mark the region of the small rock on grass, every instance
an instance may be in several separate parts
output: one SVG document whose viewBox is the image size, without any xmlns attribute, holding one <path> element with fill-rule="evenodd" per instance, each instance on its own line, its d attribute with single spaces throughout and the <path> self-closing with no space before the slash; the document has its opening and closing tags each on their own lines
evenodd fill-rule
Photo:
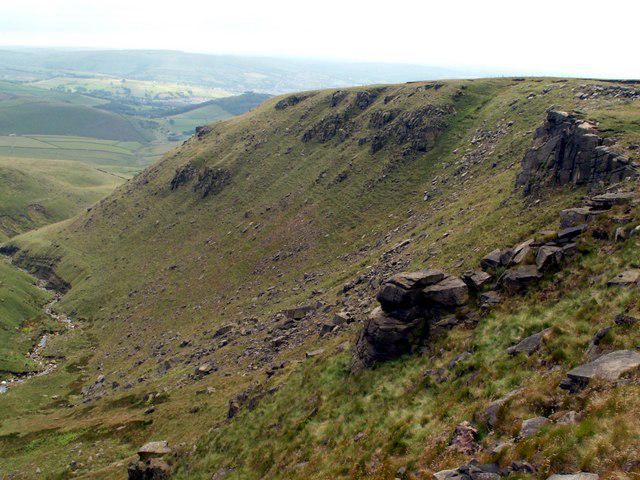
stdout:
<svg viewBox="0 0 640 480">
<path fill-rule="evenodd" d="M 549 423 L 549 419 L 545 417 L 535 417 L 523 421 L 519 434 L 519 438 L 523 439 L 531 437 L 537 434 L 543 427 Z"/>
</svg>

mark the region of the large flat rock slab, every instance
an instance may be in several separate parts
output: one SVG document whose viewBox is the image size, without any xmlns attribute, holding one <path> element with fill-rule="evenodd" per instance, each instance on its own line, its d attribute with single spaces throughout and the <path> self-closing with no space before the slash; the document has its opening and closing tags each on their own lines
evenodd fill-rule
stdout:
<svg viewBox="0 0 640 480">
<path fill-rule="evenodd" d="M 636 194 L 633 192 L 612 192 L 594 196 L 591 198 L 591 202 L 598 208 L 610 208 L 615 205 L 621 205 L 628 204 L 636 198 Z"/>
<path fill-rule="evenodd" d="M 607 285 L 612 286 L 630 286 L 637 285 L 640 281 L 640 269 L 629 269 L 631 270 L 624 271 L 620 273 L 610 280 L 608 281 Z"/>
<path fill-rule="evenodd" d="M 550 476 L 547 480 L 598 480 L 599 476 L 598 474 L 582 472 L 571 474 L 555 474 Z"/>
<path fill-rule="evenodd" d="M 593 379 L 598 379 L 610 382 L 616 381 L 623 375 L 640 367 L 640 352 L 629 350 L 619 350 L 604 355 L 589 363 L 577 367 L 570 371 L 567 375 L 573 386 L 580 387 L 584 387 Z"/>
<path fill-rule="evenodd" d="M 169 446 L 167 441 L 154 441 L 148 443 L 144 445 L 138 450 L 138 454 L 141 460 L 153 457 L 161 457 L 170 453 L 171 453 L 171 449 Z"/>
</svg>

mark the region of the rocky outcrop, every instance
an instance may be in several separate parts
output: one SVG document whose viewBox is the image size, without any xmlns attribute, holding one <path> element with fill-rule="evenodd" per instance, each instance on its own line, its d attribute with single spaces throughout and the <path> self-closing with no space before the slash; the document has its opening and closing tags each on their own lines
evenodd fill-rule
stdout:
<svg viewBox="0 0 640 480">
<path fill-rule="evenodd" d="M 252 411 L 258 406 L 262 399 L 273 394 L 277 391 L 277 387 L 273 387 L 267 390 L 264 390 L 263 386 L 259 384 L 254 384 L 233 398 L 229 400 L 227 419 L 230 420 L 236 416 L 244 409 Z"/>
<path fill-rule="evenodd" d="M 449 105 L 440 106 L 428 105 L 419 109 L 396 115 L 392 112 L 374 112 L 371 118 L 372 125 L 378 127 L 377 132 L 369 139 L 372 153 L 376 153 L 389 144 L 401 145 L 405 147 L 402 154 L 408 155 L 426 151 L 432 146 L 436 138 L 447 127 L 446 117 L 455 113 L 455 109 Z"/>
<path fill-rule="evenodd" d="M 502 281 L 505 289 L 508 293 L 512 294 L 521 292 L 525 290 L 533 283 L 538 281 L 543 276 L 535 265 L 522 265 L 513 267 L 507 270 L 502 278 Z"/>
<path fill-rule="evenodd" d="M 199 192 L 203 198 L 204 198 L 211 194 L 217 194 L 221 192 L 224 187 L 228 184 L 231 178 L 231 174 L 228 170 L 221 168 L 216 168 L 206 167 L 199 172 L 197 180 L 194 186 L 194 191 Z"/>
<path fill-rule="evenodd" d="M 531 474 L 535 470 L 528 464 L 523 462 L 515 461 L 509 466 L 502 468 L 497 463 L 492 463 L 482 464 L 474 459 L 467 464 L 455 469 L 445 470 L 433 473 L 433 480 L 499 480 L 504 477 L 507 477 L 513 473 L 518 473 Z"/>
<path fill-rule="evenodd" d="M 179 187 L 187 183 L 194 178 L 197 173 L 195 166 L 189 163 L 179 168 L 177 168 L 175 173 L 170 182 L 170 189 L 175 190 Z"/>
<path fill-rule="evenodd" d="M 169 184 L 171 190 L 175 190 L 195 179 L 195 183 L 192 190 L 199 193 L 203 199 L 211 194 L 220 193 L 224 187 L 228 184 L 232 176 L 230 171 L 222 168 L 214 168 L 206 166 L 199 169 L 194 165 L 190 163 L 177 169 Z"/>
<path fill-rule="evenodd" d="M 478 420 L 483 423 L 485 423 L 490 428 L 495 427 L 500 419 L 503 411 L 507 404 L 513 399 L 518 397 L 523 392 L 520 388 L 507 393 L 507 394 L 502 397 L 490 403 L 485 411 L 484 411 L 478 415 Z"/>
<path fill-rule="evenodd" d="M 472 455 L 479 450 L 479 446 L 475 439 L 479 431 L 472 425 L 468 421 L 464 421 L 456 427 L 448 449 L 465 455 Z"/>
<path fill-rule="evenodd" d="M 314 140 L 324 143 L 336 137 L 342 142 L 350 135 L 353 125 L 344 115 L 328 115 L 312 127 L 304 132 L 302 139 L 303 142 L 308 142 Z"/>
<path fill-rule="evenodd" d="M 548 112 L 546 123 L 536 131 L 532 147 L 525 155 L 522 161 L 522 171 L 517 179 L 516 186 L 524 188 L 524 194 L 528 195 L 545 186 L 579 185 L 594 185 L 615 183 L 631 176 L 636 176 L 635 166 L 626 158 L 610 149 L 610 141 L 602 136 L 594 124 L 578 119 L 575 115 L 553 110 Z"/>
<path fill-rule="evenodd" d="M 469 298 L 468 288 L 464 281 L 437 270 L 423 270 L 416 272 L 407 272 L 395 275 L 384 282 L 377 296 L 381 306 L 371 312 L 358 338 L 355 349 L 352 367 L 354 373 L 377 363 L 394 359 L 415 349 L 428 334 L 430 325 L 441 317 L 443 313 L 451 312 L 468 302 Z"/>
<path fill-rule="evenodd" d="M 549 423 L 549 419 L 545 417 L 534 417 L 523 421 L 521 427 L 518 438 L 525 439 L 536 435 L 543 427 Z"/>
<path fill-rule="evenodd" d="M 284 110 L 289 107 L 295 106 L 302 101 L 311 96 L 312 95 L 292 95 L 280 100 L 275 104 L 274 108 L 277 110 Z"/>
<path fill-rule="evenodd" d="M 204 126 L 197 126 L 195 129 L 195 135 L 198 140 L 202 139 L 213 131 L 211 127 L 206 125 L 202 125 Z"/>
</svg>

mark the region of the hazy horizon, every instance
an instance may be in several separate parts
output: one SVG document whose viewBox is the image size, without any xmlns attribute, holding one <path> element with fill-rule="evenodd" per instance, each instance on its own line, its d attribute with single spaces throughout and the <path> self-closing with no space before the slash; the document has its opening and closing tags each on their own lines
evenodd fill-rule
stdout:
<svg viewBox="0 0 640 480">
<path fill-rule="evenodd" d="M 29 47 L 117 50 L 169 50 L 216 55 L 304 59 L 319 61 L 362 63 L 392 63 L 478 71 L 490 76 L 511 74 L 611 78 L 640 78 L 640 62 L 632 61 L 631 45 L 635 43 L 634 22 L 640 7 L 629 1 L 613 1 L 605 12 L 595 1 L 540 2 L 514 4 L 500 0 L 479 3 L 466 1 L 446 5 L 410 0 L 398 3 L 391 8 L 383 2 L 341 2 L 329 0 L 321 6 L 309 5 L 302 8 L 292 0 L 283 0 L 266 5 L 254 0 L 243 0 L 230 5 L 214 5 L 201 1 L 191 2 L 188 9 L 169 9 L 148 0 L 134 3 L 117 0 L 104 4 L 88 4 L 75 0 L 26 0 L 22 3 L 4 6 L 0 26 L 0 44 L 10 48 Z M 554 19 L 571 19 L 571 24 L 558 24 Z"/>
</svg>

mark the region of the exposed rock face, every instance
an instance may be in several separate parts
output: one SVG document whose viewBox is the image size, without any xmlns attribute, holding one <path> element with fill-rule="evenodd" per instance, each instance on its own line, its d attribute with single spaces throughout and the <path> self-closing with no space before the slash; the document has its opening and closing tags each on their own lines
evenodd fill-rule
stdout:
<svg viewBox="0 0 640 480">
<path fill-rule="evenodd" d="M 228 184 L 231 178 L 231 173 L 227 170 L 220 168 L 215 168 L 205 167 L 198 175 L 197 181 L 194 187 L 194 191 L 199 192 L 203 198 L 204 198 L 211 194 L 217 194 Z"/>
<path fill-rule="evenodd" d="M 253 411 L 266 396 L 273 395 L 277 390 L 277 386 L 265 391 L 261 384 L 254 384 L 233 398 L 229 400 L 227 418 L 229 420 L 233 419 L 241 410 L 246 408 L 249 411 Z"/>
<path fill-rule="evenodd" d="M 154 442 L 150 442 L 144 445 L 138 450 L 138 454 L 141 460 L 145 460 L 149 458 L 156 457 L 160 457 L 172 452 L 168 445 L 167 441 L 156 441 Z"/>
<path fill-rule="evenodd" d="M 497 249 L 491 252 L 481 259 L 480 265 L 483 270 L 493 272 L 503 264 L 501 260 L 503 256 L 503 250 Z"/>
<path fill-rule="evenodd" d="M 591 197 L 590 202 L 594 207 L 602 209 L 608 209 L 616 205 L 624 205 L 632 202 L 636 198 L 636 194 L 633 192 L 610 192 L 604 194 L 598 195 Z"/>
<path fill-rule="evenodd" d="M 161 458 L 152 458 L 148 460 L 131 463 L 128 468 L 128 480 L 165 480 L 170 477 L 171 469 L 167 462 Z"/>
<path fill-rule="evenodd" d="M 481 290 L 488 285 L 492 278 L 490 274 L 483 271 L 469 271 L 464 273 L 461 277 L 470 289 L 477 292 Z"/>
<path fill-rule="evenodd" d="M 563 244 L 568 243 L 572 241 L 578 236 L 582 234 L 587 228 L 587 224 L 582 224 L 560 230 L 557 235 L 557 239 L 558 243 Z"/>
<path fill-rule="evenodd" d="M 494 401 L 488 406 L 486 410 L 479 415 L 479 420 L 487 424 L 491 428 L 495 427 L 499 421 L 502 410 L 513 398 L 515 398 L 523 392 L 519 388 L 508 393 L 501 398 Z"/>
<path fill-rule="evenodd" d="M 195 129 L 196 137 L 199 141 L 200 140 L 202 139 L 213 131 L 211 127 L 207 125 L 202 125 L 204 126 L 197 126 Z"/>
<path fill-rule="evenodd" d="M 511 295 L 524 292 L 533 284 L 542 278 L 544 273 L 560 268 L 577 250 L 576 239 L 588 229 L 586 224 L 571 225 L 558 232 L 545 231 L 510 248 L 496 249 L 481 259 L 480 264 L 483 271 L 467 271 L 459 278 L 448 275 L 440 271 L 426 270 L 395 275 L 384 282 L 377 295 L 381 306 L 372 312 L 359 335 L 354 352 L 352 367 L 353 373 L 379 362 L 395 359 L 416 349 L 426 337 L 430 330 L 436 335 L 457 325 L 477 323 L 478 312 L 463 312 L 460 307 L 478 307 L 486 309 L 501 303 L 501 293 Z M 545 330 L 524 339 L 509 349 L 510 354 L 525 353 L 529 355 L 539 347 L 549 330 Z M 632 278 L 632 282 L 640 282 L 640 273 Z"/>
<path fill-rule="evenodd" d="M 435 284 L 424 288 L 422 292 L 426 301 L 445 308 L 455 308 L 466 304 L 469 299 L 468 287 L 464 281 L 458 278 L 452 277 L 448 277 Z"/>
<path fill-rule="evenodd" d="M 352 371 L 356 372 L 380 362 L 391 360 L 411 351 L 412 347 L 427 333 L 424 318 L 419 317 L 412 319 L 398 319 L 384 312 L 382 308 L 378 307 L 372 311 L 368 318 L 356 344 Z"/>
<path fill-rule="evenodd" d="M 479 298 L 480 302 L 480 306 L 483 308 L 489 308 L 499 304 L 501 300 L 500 294 L 495 291 L 491 290 L 481 294 Z"/>
<path fill-rule="evenodd" d="M 607 143 L 593 124 L 580 120 L 571 114 L 559 111 L 548 111 L 546 123 L 536 131 L 532 147 L 525 155 L 522 161 L 522 171 L 516 182 L 517 187 L 524 187 L 525 196 L 544 186 L 579 185 L 588 185 L 605 184 L 618 182 L 627 177 L 636 175 L 635 169 L 628 159 L 612 151 L 606 144 Z"/>
<path fill-rule="evenodd" d="M 467 464 L 455 469 L 439 471 L 433 474 L 433 480 L 500 480 L 500 478 L 507 477 L 511 472 L 518 471 L 515 467 L 515 462 L 509 467 L 501 469 L 499 465 L 494 463 L 482 464 L 474 459 Z"/>
<path fill-rule="evenodd" d="M 170 187 L 172 191 L 178 188 L 178 187 L 187 183 L 196 175 L 197 169 L 193 165 L 189 163 L 177 169 L 174 176 L 170 182 Z"/>
<path fill-rule="evenodd" d="M 286 317 L 291 319 L 298 320 L 302 319 L 309 313 L 315 310 L 315 307 L 311 305 L 303 305 L 305 306 L 300 306 L 289 309 L 283 312 Z"/>
<path fill-rule="evenodd" d="M 587 206 L 588 207 L 580 207 L 565 209 L 560 212 L 560 227 L 563 229 L 591 222 L 599 215 L 606 212 L 606 210 L 595 209 Z"/>
<path fill-rule="evenodd" d="M 545 246 L 540 247 L 536 256 L 536 265 L 539 271 L 545 271 L 555 266 L 559 265 L 562 259 L 562 248 L 555 246 Z"/>
<path fill-rule="evenodd" d="M 193 187 L 193 191 L 200 193 L 203 198 L 211 194 L 218 194 L 229 182 L 232 175 L 228 170 L 221 168 L 217 168 L 205 167 L 200 170 L 191 163 L 177 169 L 175 174 L 170 182 L 170 186 L 171 190 L 175 190 L 184 185 L 190 183 L 195 177 L 196 181 Z"/>
<path fill-rule="evenodd" d="M 349 136 L 353 126 L 345 116 L 341 115 L 329 115 L 323 119 L 311 128 L 305 131 L 302 137 L 302 142 L 308 142 L 315 139 L 321 143 L 327 142 L 335 137 L 338 137 L 339 141 L 343 141 Z"/>
<path fill-rule="evenodd" d="M 380 130 L 371 137 L 371 150 L 374 154 L 389 144 L 404 145 L 402 155 L 409 155 L 426 151 L 432 146 L 436 138 L 447 126 L 445 119 L 448 115 L 455 114 L 453 107 L 448 105 L 444 106 L 428 105 L 417 110 L 405 112 L 396 116 L 392 114 L 383 115 L 372 120 L 376 126 L 381 124 Z"/>
</svg>

